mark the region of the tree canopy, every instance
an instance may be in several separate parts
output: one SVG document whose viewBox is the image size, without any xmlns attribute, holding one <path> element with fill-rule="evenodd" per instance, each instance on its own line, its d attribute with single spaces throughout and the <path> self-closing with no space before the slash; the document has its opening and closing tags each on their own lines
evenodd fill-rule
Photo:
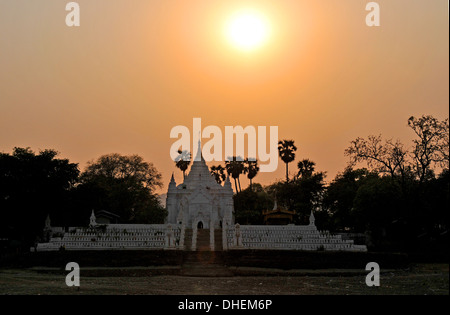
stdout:
<svg viewBox="0 0 450 315">
<path fill-rule="evenodd" d="M 76 183 L 79 175 L 78 164 L 70 163 L 68 159 L 58 158 L 58 152 L 54 150 L 43 150 L 38 153 L 33 152 L 30 148 L 20 148 L 16 147 L 11 154 L 5 153 L 0 153 L 0 209 L 2 217 L 0 221 L 0 233 L 5 234 L 19 247 L 28 248 L 34 241 L 36 236 L 42 230 L 46 216 L 50 214 L 54 223 L 64 225 L 67 221 L 67 212 L 69 208 L 70 191 Z"/>
<path fill-rule="evenodd" d="M 144 161 L 142 157 L 135 155 L 126 156 L 115 153 L 101 156 L 95 161 L 89 162 L 85 171 L 81 174 L 80 183 L 75 193 L 78 194 L 77 199 L 80 203 L 78 208 L 83 208 L 86 213 L 91 209 L 100 210 L 106 210 L 119 215 L 122 223 L 163 223 L 165 216 L 165 211 L 160 204 L 158 198 L 154 192 L 155 189 L 162 186 L 161 175 L 151 163 Z"/>
</svg>

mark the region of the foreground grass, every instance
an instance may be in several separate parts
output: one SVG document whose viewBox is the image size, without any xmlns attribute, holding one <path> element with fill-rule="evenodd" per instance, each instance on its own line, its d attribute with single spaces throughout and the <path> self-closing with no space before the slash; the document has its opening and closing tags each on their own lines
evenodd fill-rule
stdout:
<svg viewBox="0 0 450 315">
<path fill-rule="evenodd" d="M 81 288 L 67 287 L 65 283 L 65 274 L 43 274 L 28 270 L 6 269 L 0 270 L 0 294 L 22 295 L 55 294 L 138 294 L 159 295 L 186 294 L 213 295 L 217 294 L 226 295 L 301 295 L 305 294 L 312 295 L 370 295 L 375 294 L 380 295 L 449 295 L 449 264 L 417 264 L 406 270 L 398 270 L 381 274 L 381 287 L 366 287 L 364 275 L 346 276 L 274 276 L 264 277 L 260 276 L 219 278 L 185 277 L 177 276 L 123 277 L 81 277 Z"/>
</svg>

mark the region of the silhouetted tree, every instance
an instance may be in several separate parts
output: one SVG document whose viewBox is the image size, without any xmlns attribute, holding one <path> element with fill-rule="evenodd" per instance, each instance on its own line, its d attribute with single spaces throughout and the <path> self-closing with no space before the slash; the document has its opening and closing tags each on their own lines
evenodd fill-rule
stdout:
<svg viewBox="0 0 450 315">
<path fill-rule="evenodd" d="M 70 163 L 68 159 L 57 158 L 58 152 L 54 150 L 42 150 L 37 154 L 29 148 L 19 148 L 15 147 L 12 154 L 0 153 L 0 234 L 14 242 L 19 246 L 27 250 L 41 233 L 46 216 L 49 214 L 53 225 L 57 224 L 62 225 L 67 222 L 67 210 L 70 202 L 69 193 L 76 183 L 79 175 L 78 164 Z"/>
<path fill-rule="evenodd" d="M 439 166 L 445 169 L 449 168 L 449 124 L 448 119 L 440 121 L 431 116 L 423 116 L 420 118 L 410 117 L 408 120 L 408 125 L 415 133 L 418 138 L 413 140 L 413 147 L 409 150 L 404 148 L 404 145 L 399 141 L 393 142 L 391 139 L 383 141 L 381 136 L 370 136 L 366 139 L 358 137 L 357 139 L 351 142 L 351 146 L 345 150 L 345 154 L 350 157 L 350 166 L 352 167 L 357 163 L 362 162 L 366 162 L 369 169 L 381 174 L 387 173 L 393 178 L 400 177 L 403 185 L 414 174 L 420 183 L 429 180 L 435 176 L 435 166 Z"/>
<path fill-rule="evenodd" d="M 165 211 L 160 204 L 157 196 L 154 192 L 155 189 L 162 186 L 161 175 L 152 164 L 143 160 L 139 155 L 124 156 L 116 153 L 102 156 L 94 162 L 89 162 L 87 167 L 81 176 L 81 184 L 77 187 L 79 192 L 83 192 L 84 209 L 107 210 L 120 216 L 123 223 L 163 223 L 165 215 Z"/>
<path fill-rule="evenodd" d="M 286 180 L 288 183 L 289 179 L 288 164 L 293 161 L 295 160 L 295 152 L 297 151 L 297 147 L 295 145 L 293 140 L 281 140 L 283 141 L 279 141 L 278 146 L 279 155 L 282 160 L 286 165 Z"/>
<path fill-rule="evenodd" d="M 272 209 L 273 205 L 272 199 L 270 196 L 263 188 L 260 184 L 256 183 L 244 190 L 238 194 L 234 195 L 234 202 L 235 216 L 236 222 L 243 224 L 263 224 L 263 218 L 262 214 L 264 210 Z"/>
<path fill-rule="evenodd" d="M 175 158 L 176 167 L 180 169 L 183 173 L 183 178 L 185 178 L 185 173 L 191 162 L 191 153 L 188 151 L 177 150 L 179 155 Z"/>
<path fill-rule="evenodd" d="M 350 157 L 350 166 L 353 166 L 357 163 L 365 161 L 370 169 L 378 173 L 387 173 L 394 177 L 399 174 L 403 174 L 407 168 L 407 158 L 408 152 L 404 149 L 402 144 L 398 141 L 394 142 L 390 139 L 383 142 L 381 135 L 377 136 L 370 135 L 367 139 L 358 137 L 357 139 L 351 142 L 351 146 L 345 150 L 345 154 Z"/>
<path fill-rule="evenodd" d="M 244 161 L 241 157 L 237 157 L 233 156 L 234 157 L 228 157 L 227 161 L 225 161 L 225 167 L 227 171 L 228 174 L 234 179 L 235 183 L 236 193 L 240 192 L 241 191 L 241 187 L 239 179 L 240 175 L 244 173 L 245 169 Z M 238 187 L 238 182 L 239 184 L 239 190 Z"/>
<path fill-rule="evenodd" d="M 413 164 L 413 168 L 416 173 L 420 183 L 427 179 L 434 176 L 432 164 L 437 164 L 442 167 L 449 169 L 449 120 L 440 121 L 433 117 L 428 115 L 425 115 L 417 119 L 413 116 L 408 119 L 408 126 L 414 131 L 418 138 L 413 140 L 413 144 L 412 155 L 414 160 Z"/>
<path fill-rule="evenodd" d="M 347 231 L 356 231 L 355 219 L 353 215 L 354 202 L 358 189 L 368 177 L 373 177 L 377 178 L 380 176 L 375 172 L 370 172 L 366 169 L 353 169 L 348 166 L 343 173 L 337 174 L 335 178 L 328 186 L 324 195 L 323 202 L 323 206 L 330 216 L 330 223 L 333 227 L 334 230 Z M 365 232 L 364 228 L 363 230 L 359 232 Z"/>
<path fill-rule="evenodd" d="M 321 172 L 317 172 L 308 177 L 295 178 L 291 181 L 279 181 L 272 184 L 267 187 L 267 192 L 277 200 L 278 204 L 288 209 L 296 212 L 297 216 L 294 221 L 298 224 L 307 224 L 309 216 L 312 210 L 316 210 L 316 207 L 321 204 L 322 196 L 325 189 L 325 183 L 324 181 L 325 173 Z"/>
<path fill-rule="evenodd" d="M 250 181 L 250 189 L 252 189 L 252 182 L 253 178 L 257 175 L 260 169 L 258 165 L 258 161 L 256 159 L 254 160 L 245 159 L 244 163 L 245 165 L 245 169 L 244 173 L 248 174 L 247 175 L 247 177 Z"/>
<path fill-rule="evenodd" d="M 312 176 L 315 170 L 315 162 L 308 160 L 310 159 L 305 159 L 303 160 L 298 162 L 298 172 L 297 177 L 302 178 L 307 178 Z"/>
<path fill-rule="evenodd" d="M 226 178 L 225 172 L 225 168 L 223 166 L 219 165 L 217 166 L 213 166 L 210 168 L 210 172 L 211 174 L 215 179 L 218 184 L 222 184 L 222 182 L 224 182 Z"/>
</svg>

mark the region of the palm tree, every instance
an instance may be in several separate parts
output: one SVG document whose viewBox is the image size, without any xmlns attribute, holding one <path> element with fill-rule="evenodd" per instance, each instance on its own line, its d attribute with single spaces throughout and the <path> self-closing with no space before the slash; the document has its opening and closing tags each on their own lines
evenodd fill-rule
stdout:
<svg viewBox="0 0 450 315">
<path fill-rule="evenodd" d="M 294 140 L 281 140 L 283 141 L 279 141 L 278 146 L 279 155 L 282 160 L 286 165 L 286 179 L 287 183 L 289 181 L 288 164 L 293 161 L 295 160 L 295 153 L 297 150 L 297 148 L 294 143 Z"/>
<path fill-rule="evenodd" d="M 219 165 L 217 166 L 212 166 L 210 170 L 211 175 L 214 176 L 215 179 L 218 184 L 222 184 L 223 180 L 224 182 L 226 178 L 225 172 L 225 168 L 223 166 Z"/>
<path fill-rule="evenodd" d="M 260 169 L 258 165 L 258 163 L 257 159 L 253 160 L 254 161 L 247 159 L 243 162 L 245 163 L 245 168 L 244 173 L 246 173 L 248 178 L 250 181 L 250 188 L 252 191 L 252 180 L 258 173 Z"/>
<path fill-rule="evenodd" d="M 315 162 L 312 161 L 308 159 L 304 159 L 304 160 L 298 162 L 298 172 L 297 176 L 303 178 L 307 178 L 311 177 L 315 170 Z"/>
<path fill-rule="evenodd" d="M 179 154 L 175 159 L 176 167 L 180 169 L 183 173 L 183 178 L 185 178 L 185 173 L 191 162 L 191 153 L 188 151 L 184 151 L 178 150 L 178 154 Z"/>
<path fill-rule="evenodd" d="M 237 193 L 241 191 L 241 187 L 239 179 L 239 176 L 244 173 L 245 169 L 245 166 L 243 162 L 242 158 L 233 156 L 231 159 L 230 156 L 226 162 L 225 167 L 228 174 L 234 179 L 235 183 L 236 193 Z M 238 188 L 238 182 L 239 184 L 239 191 Z"/>
</svg>

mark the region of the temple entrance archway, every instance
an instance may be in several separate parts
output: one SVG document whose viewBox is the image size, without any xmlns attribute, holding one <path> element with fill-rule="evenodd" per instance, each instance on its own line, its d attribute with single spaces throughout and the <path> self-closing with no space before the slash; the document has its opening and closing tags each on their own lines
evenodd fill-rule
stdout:
<svg viewBox="0 0 450 315">
<path fill-rule="evenodd" d="M 200 220 L 197 224 L 197 229 L 203 229 L 203 222 L 201 221 Z"/>
</svg>

